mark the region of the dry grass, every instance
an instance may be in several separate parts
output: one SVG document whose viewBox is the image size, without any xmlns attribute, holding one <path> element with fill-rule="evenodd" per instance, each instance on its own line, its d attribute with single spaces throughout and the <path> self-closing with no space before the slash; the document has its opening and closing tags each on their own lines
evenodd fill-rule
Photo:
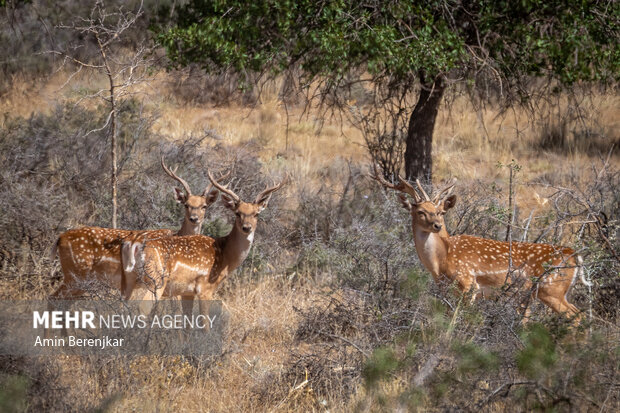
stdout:
<svg viewBox="0 0 620 413">
<path fill-rule="evenodd" d="M 151 382 L 144 386 L 144 392 L 130 393 L 115 405 L 115 411 L 144 410 L 144 401 L 149 399 L 153 391 L 164 385 L 164 390 L 147 410 L 211 411 L 218 412 L 230 411 L 231 405 L 242 411 L 263 411 L 265 406 L 260 405 L 256 397 L 257 389 L 264 385 L 270 376 L 282 374 L 290 350 L 295 346 L 293 326 L 298 322 L 294 308 L 305 308 L 317 292 L 311 285 L 302 286 L 277 279 L 264 277 L 264 279 L 233 286 L 222 298 L 230 317 L 226 342 L 227 353 L 220 359 L 209 362 L 209 369 L 201 369 L 186 360 L 168 364 L 168 368 L 174 366 L 174 378 L 167 379 L 168 372 L 157 367 L 158 358 L 147 358 L 138 374 L 150 377 Z"/>
<path fill-rule="evenodd" d="M 571 168 L 587 169 L 593 160 L 599 160 L 614 143 L 614 161 L 619 158 L 620 96 L 611 94 L 594 94 L 580 97 L 582 107 L 578 112 L 573 102 L 563 97 L 539 107 L 534 118 L 530 112 L 514 110 L 503 113 L 491 107 L 475 110 L 466 98 L 461 97 L 442 107 L 438 116 L 434 139 L 435 176 L 440 180 L 454 176 L 462 180 L 481 179 L 497 180 L 505 173 L 494 166 L 499 162 L 506 164 L 514 160 L 525 167 L 522 175 L 524 180 L 531 180 L 548 172 L 568 173 Z M 368 159 L 360 132 L 350 124 L 343 124 L 334 119 L 325 123 L 320 122 L 312 112 L 306 112 L 300 107 L 289 108 L 288 118 L 283 106 L 277 98 L 277 84 L 265 88 L 261 102 L 251 107 L 234 104 L 224 105 L 178 103 L 174 98 L 170 75 L 158 73 L 150 83 L 137 86 L 135 92 L 140 93 L 148 111 L 159 114 L 152 130 L 174 140 L 211 131 L 225 144 L 258 146 L 263 163 L 269 164 L 283 158 L 277 166 L 283 163 L 299 177 L 310 176 L 329 165 L 338 157 L 361 163 Z M 68 101 L 77 101 L 90 91 L 106 88 L 105 78 L 85 73 L 76 76 L 67 84 L 68 73 L 59 72 L 42 81 L 30 82 L 15 80 L 13 89 L 0 100 L 0 112 L 15 116 L 30 116 L 34 111 L 48 113 L 57 104 Z M 563 135 L 562 142 L 567 145 L 562 154 L 538 147 L 542 135 L 554 133 Z M 87 100 L 81 103 L 93 105 L 101 102 Z"/>
<path fill-rule="evenodd" d="M 295 336 L 300 319 L 297 309 L 306 310 L 318 302 L 327 283 L 318 278 L 319 269 L 313 272 L 314 280 L 297 273 L 293 280 L 286 268 L 299 257 L 294 255 L 280 263 L 272 274 L 241 274 L 230 278 L 219 294 L 229 315 L 225 354 L 221 358 L 197 361 L 183 358 L 139 357 L 123 361 L 62 358 L 52 362 L 59 370 L 58 387 L 71 390 L 63 397 L 78 406 L 91 408 L 110 397 L 110 411 L 290 411 L 342 411 L 397 408 L 397 405 L 380 406 L 373 404 L 371 391 L 359 383 L 353 397 L 319 394 L 308 384 L 285 375 L 292 352 L 308 350 Z M 368 162 L 360 133 L 350 125 L 333 122 L 322 125 L 310 113 L 304 114 L 301 107 L 289 108 L 289 117 L 275 97 L 275 90 L 263 96 L 263 102 L 253 107 L 240 105 L 180 104 L 173 97 L 168 76 L 160 72 L 150 84 L 141 86 L 147 112 L 160 114 L 152 130 L 172 141 L 190 136 L 201 136 L 207 132 L 223 145 L 249 149 L 259 155 L 266 175 L 290 174 L 292 183 L 287 190 L 291 202 L 283 207 L 283 213 L 297 210 L 298 205 L 292 194 L 301 190 L 316 191 L 330 184 L 340 191 L 348 175 L 346 159 L 362 167 Z M 569 148 L 563 152 L 536 149 L 541 133 L 558 125 L 551 120 L 545 125 L 531 120 L 525 112 L 509 112 L 502 116 L 492 107 L 476 113 L 466 101 L 459 99 L 440 112 L 435 133 L 434 162 L 437 181 L 456 176 L 463 186 L 479 180 L 506 188 L 506 169 L 496 167 L 498 162 L 508 164 L 513 159 L 524 168 L 518 175 L 517 204 L 526 212 L 533 211 L 534 221 L 547 215 L 551 204 L 544 198 L 551 195 L 540 187 L 524 185 L 530 181 L 552 179 L 562 183 L 576 176 L 575 185 L 585 185 L 590 176 L 590 166 L 601 158 L 594 148 L 581 146 L 579 123 L 599 126 L 596 136 L 607 136 L 606 144 L 617 142 L 620 117 L 620 96 L 595 94 L 587 106 L 588 110 L 579 121 L 566 121 Z M 60 73 L 35 83 L 14 82 L 15 87 L 0 102 L 0 112 L 29 117 L 34 109 L 48 114 L 58 102 L 74 102 L 87 91 L 104 86 L 104 80 L 87 77 L 73 79 L 69 87 L 61 88 L 68 75 Z M 380 391 L 387 396 L 400 394 L 410 378 L 406 374 L 381 384 Z M 1 280 L 3 295 L 27 297 L 29 287 L 13 280 Z M 279 382 L 281 396 L 267 404 L 259 397 L 261 389 Z M 42 278 L 55 271 L 46 260 L 36 265 Z M 40 283 L 34 296 L 41 296 L 51 287 L 49 283 Z M 616 164 L 620 161 L 617 147 L 610 161 Z M 269 236 L 263 236 L 257 243 L 270 243 Z M 21 272 L 17 267 L 8 271 Z"/>
</svg>

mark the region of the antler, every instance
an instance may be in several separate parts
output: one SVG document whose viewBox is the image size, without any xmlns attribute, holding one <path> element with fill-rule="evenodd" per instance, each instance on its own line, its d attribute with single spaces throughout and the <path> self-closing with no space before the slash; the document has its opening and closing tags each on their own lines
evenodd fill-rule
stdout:
<svg viewBox="0 0 620 413">
<path fill-rule="evenodd" d="M 374 170 L 374 175 L 368 175 L 372 178 L 376 180 L 380 183 L 386 187 L 408 194 L 413 197 L 415 202 L 420 202 L 421 199 L 415 188 L 399 175 L 398 176 L 399 181 L 398 184 L 392 184 L 388 182 L 381 176 L 377 172 L 376 164 L 373 168 Z"/>
<path fill-rule="evenodd" d="M 213 187 L 213 183 L 209 183 L 205 189 L 202 196 L 205 197 L 206 197 Z M 223 180 L 229 177 L 231 173 L 231 171 L 230 171 L 227 173 L 222 175 L 217 179 L 219 180 Z"/>
<path fill-rule="evenodd" d="M 228 195 L 237 203 L 241 202 L 241 201 L 240 197 L 233 192 L 233 191 L 218 183 L 212 176 L 210 171 L 208 171 L 207 175 L 213 186 L 214 186 L 221 191 Z"/>
<path fill-rule="evenodd" d="M 165 165 L 163 154 L 161 157 L 161 163 L 162 167 L 167 174 L 171 177 L 179 182 L 184 188 L 188 196 L 192 195 L 191 194 L 191 190 L 189 186 L 186 181 L 179 177 Z M 176 172 L 176 167 L 175 170 Z"/>
<path fill-rule="evenodd" d="M 287 178 L 285 178 L 278 184 L 272 187 L 269 187 L 263 191 L 258 195 L 257 196 L 254 203 L 258 204 L 259 203 L 264 202 L 265 199 L 269 197 L 271 193 L 279 189 L 287 182 Z"/>
<path fill-rule="evenodd" d="M 423 188 L 419 180 L 420 179 L 416 179 L 416 183 L 418 187 L 424 196 L 425 200 L 430 202 L 431 200 L 430 198 Z"/>
<path fill-rule="evenodd" d="M 453 179 L 452 183 L 444 187 L 438 194 L 433 197 L 433 203 L 436 204 L 444 197 L 444 192 L 446 197 L 449 196 L 453 189 L 455 185 L 457 179 Z"/>
</svg>

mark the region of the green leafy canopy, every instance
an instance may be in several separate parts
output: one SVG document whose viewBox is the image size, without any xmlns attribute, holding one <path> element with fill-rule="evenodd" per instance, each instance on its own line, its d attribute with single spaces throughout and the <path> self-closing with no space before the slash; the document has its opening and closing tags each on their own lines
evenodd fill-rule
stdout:
<svg viewBox="0 0 620 413">
<path fill-rule="evenodd" d="M 192 0 L 180 10 L 173 26 L 167 29 L 159 28 L 158 39 L 176 64 L 200 63 L 209 71 L 232 69 L 241 73 L 270 71 L 277 73 L 293 65 L 300 66 L 309 77 L 318 76 L 339 77 L 352 70 L 365 70 L 374 75 L 384 75 L 394 81 L 409 81 L 421 72 L 431 76 L 458 71 L 472 75 L 482 68 L 491 68 L 497 75 L 507 79 L 528 75 L 554 77 L 566 85 L 581 80 L 618 80 L 620 54 L 618 18 L 619 14 L 617 2 L 563 1 L 450 1 L 323 1 L 259 0 L 252 2 L 229 0 Z"/>
</svg>

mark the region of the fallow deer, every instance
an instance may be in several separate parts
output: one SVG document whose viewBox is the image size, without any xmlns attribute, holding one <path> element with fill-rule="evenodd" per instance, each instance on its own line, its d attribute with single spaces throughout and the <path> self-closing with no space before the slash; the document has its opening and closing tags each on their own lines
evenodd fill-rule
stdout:
<svg viewBox="0 0 620 413">
<path fill-rule="evenodd" d="M 212 184 L 222 192 L 222 198 L 226 207 L 235 213 L 235 222 L 229 235 L 215 239 L 199 235 L 148 240 L 126 241 L 123 246 L 123 253 L 125 265 L 125 278 L 123 295 L 129 299 L 138 280 L 151 291 L 150 299 L 156 300 L 166 295 L 182 295 L 184 311 L 192 307 L 194 297 L 198 297 L 202 303 L 212 299 L 219 284 L 233 271 L 241 265 L 249 252 L 253 241 L 259 213 L 265 209 L 273 192 L 281 188 L 285 181 L 261 192 L 252 203 L 243 202 L 233 191 L 218 183 L 209 172 L 208 177 Z"/>
<path fill-rule="evenodd" d="M 402 205 L 411 213 L 415 247 L 421 262 L 431 274 L 438 285 L 455 282 L 462 293 L 473 290 L 472 302 L 478 295 L 484 296 L 494 292 L 506 284 L 520 282 L 522 287 L 531 291 L 533 297 L 537 298 L 554 311 L 572 318 L 578 315 L 579 309 L 567 301 L 567 294 L 579 274 L 582 284 L 591 285 L 585 280 L 582 265 L 582 259 L 573 249 L 551 245 L 522 242 L 506 242 L 468 235 L 450 236 L 445 228 L 444 214 L 456 204 L 456 196 L 450 194 L 455 184 L 445 188 L 431 199 L 417 179 L 416 183 L 423 196 L 420 196 L 413 186 L 400 176 L 397 184 L 390 184 L 375 171 L 373 178 L 386 187 L 400 192 L 399 197 Z M 521 309 L 525 318 L 529 310 L 525 303 Z M 413 200 L 412 204 L 404 194 L 410 195 Z"/>
<path fill-rule="evenodd" d="M 185 206 L 185 214 L 181 228 L 176 233 L 168 229 L 140 231 L 93 227 L 83 227 L 69 230 L 60 235 L 52 251 L 52 256 L 58 254 L 64 278 L 60 286 L 50 297 L 55 299 L 76 297 L 84 294 L 84 285 L 86 281 L 93 280 L 103 282 L 113 288 L 121 290 L 122 272 L 122 265 L 121 248 L 123 240 L 128 238 L 145 240 L 150 239 L 160 239 L 175 235 L 180 236 L 184 235 L 199 234 L 208 207 L 217 200 L 218 191 L 212 190 L 212 184 L 208 184 L 201 195 L 193 195 L 188 183 L 167 167 L 162 156 L 161 165 L 166 173 L 181 184 L 184 190 L 174 187 L 176 201 Z"/>
</svg>

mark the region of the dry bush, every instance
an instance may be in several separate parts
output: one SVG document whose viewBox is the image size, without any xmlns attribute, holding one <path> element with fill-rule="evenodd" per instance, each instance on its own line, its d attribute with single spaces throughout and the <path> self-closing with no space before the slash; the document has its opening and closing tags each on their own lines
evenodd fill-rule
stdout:
<svg viewBox="0 0 620 413">
<path fill-rule="evenodd" d="M 241 102 L 242 104 L 247 105 L 256 103 L 257 97 L 253 91 L 240 89 L 239 85 L 241 80 L 238 75 L 225 73 L 220 75 L 204 73 L 201 68 L 195 65 L 191 65 L 185 68 L 175 70 L 175 75 L 168 78 L 167 87 L 173 99 L 180 105 L 204 105 L 206 104 L 218 106 Z"/>
<path fill-rule="evenodd" d="M 98 55 L 99 51 L 94 39 L 83 43 L 82 35 L 78 36 L 58 28 L 62 25 L 75 20 L 80 16 L 88 16 L 92 7 L 91 2 L 58 1 L 53 3 L 43 0 L 34 1 L 8 1 L 6 5 L 3 4 L 0 16 L 0 40 L 4 46 L 0 51 L 0 96 L 9 91 L 17 81 L 32 80 L 53 74 L 62 59 L 50 51 L 71 50 L 74 57 L 84 62 L 89 62 L 92 57 Z M 144 14 L 130 30 L 125 33 L 121 47 L 125 49 L 136 48 L 140 45 L 150 42 L 149 23 L 157 7 L 156 2 L 146 1 Z M 139 1 L 106 0 L 104 5 L 110 9 L 122 7 L 126 10 L 137 8 Z"/>
<path fill-rule="evenodd" d="M 559 102 L 546 110 L 540 117 L 537 127 L 539 133 L 537 139 L 533 142 L 536 148 L 566 154 L 576 153 L 596 155 L 613 151 L 617 154 L 620 149 L 620 136 L 612 129 L 606 129 L 601 123 L 600 115 L 593 115 L 589 105 L 583 105 L 584 101 L 578 102 L 570 98 L 568 103 L 563 105 Z M 581 96 L 581 99 L 591 102 L 593 92 L 585 91 L 586 96 Z"/>
</svg>

